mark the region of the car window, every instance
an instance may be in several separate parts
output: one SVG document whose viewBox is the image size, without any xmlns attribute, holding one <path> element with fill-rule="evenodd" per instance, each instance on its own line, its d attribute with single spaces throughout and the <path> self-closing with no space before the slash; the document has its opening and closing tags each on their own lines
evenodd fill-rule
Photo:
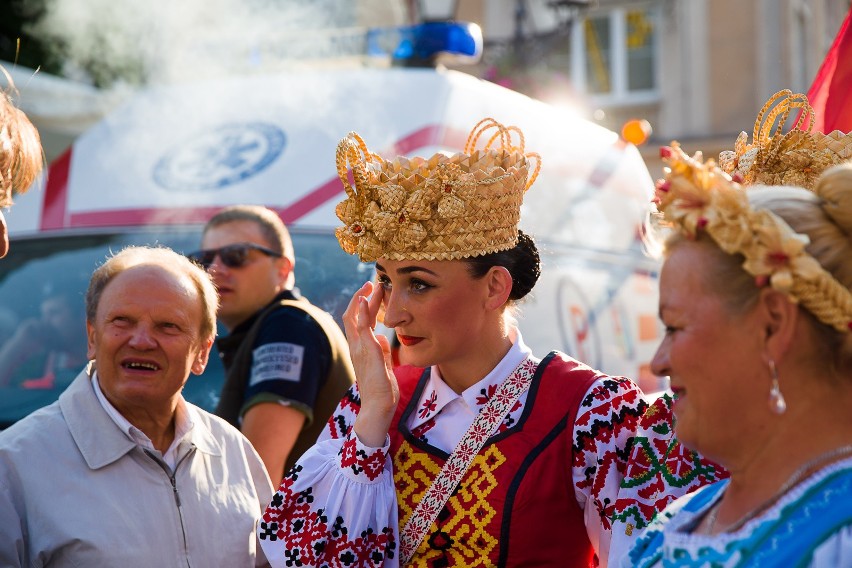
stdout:
<svg viewBox="0 0 852 568">
<path fill-rule="evenodd" d="M 52 236 L 15 240 L 9 254 L 0 264 L 0 428 L 5 427 L 33 411 L 54 401 L 86 364 L 86 340 L 84 306 L 85 291 L 92 272 L 110 253 L 131 244 L 166 245 L 184 254 L 199 249 L 200 229 L 169 229 L 93 234 L 82 236 Z M 294 230 L 292 236 L 296 253 L 296 287 L 316 305 L 332 313 L 339 322 L 351 295 L 372 275 L 373 267 L 342 251 L 333 235 L 326 233 L 299 232 Z M 184 390 L 186 399 L 210 411 L 216 406 L 224 377 L 222 366 L 214 347 L 206 372 L 200 376 L 191 376 Z"/>
</svg>

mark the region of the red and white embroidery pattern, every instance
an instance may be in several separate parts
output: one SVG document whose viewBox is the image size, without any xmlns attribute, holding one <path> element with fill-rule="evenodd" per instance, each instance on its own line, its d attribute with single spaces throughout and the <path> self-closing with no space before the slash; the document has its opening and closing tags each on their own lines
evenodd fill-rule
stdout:
<svg viewBox="0 0 852 568">
<path fill-rule="evenodd" d="M 427 419 L 435 412 L 436 408 L 437 392 L 433 390 L 427 398 L 423 402 L 420 409 L 418 411 L 418 417 L 422 419 Z"/>
<path fill-rule="evenodd" d="M 503 419 L 515 404 L 520 396 L 528 389 L 538 365 L 527 357 L 500 386 L 484 408 L 479 413 L 416 508 L 408 522 L 401 531 L 400 540 L 401 565 L 405 565 L 413 555 L 423 538 L 447 500 L 466 472 L 470 464 L 485 442 L 499 426 Z"/>
<path fill-rule="evenodd" d="M 412 434 L 421 441 L 425 443 L 430 443 L 426 435 L 436 424 L 434 420 L 430 420 L 413 429 L 412 430 Z"/>
<path fill-rule="evenodd" d="M 606 530 L 611 527 L 611 520 L 617 495 L 617 489 L 626 471 L 630 444 L 640 419 L 647 405 L 638 387 L 628 379 L 621 377 L 607 377 L 589 392 L 582 402 L 575 422 L 573 454 L 573 476 L 577 489 L 591 499 L 597 509 L 602 527 Z"/>
<path fill-rule="evenodd" d="M 314 499 L 311 489 L 295 493 L 292 488 L 301 471 L 301 466 L 297 465 L 288 473 L 262 517 L 259 525 L 258 536 L 263 541 L 285 541 L 287 546 L 283 550 L 286 566 L 325 566 L 339 568 L 358 566 L 378 568 L 384 564 L 385 558 L 393 558 L 396 547 L 393 528 L 387 526 L 379 532 L 369 528 L 356 537 L 350 533 L 342 518 L 338 517 L 330 523 L 322 508 L 314 511 L 311 506 Z"/>
<path fill-rule="evenodd" d="M 518 399 L 515 403 L 504 419 L 499 428 L 499 432 L 504 432 L 516 424 L 519 416 L 523 409 L 524 405 L 521 399 Z M 476 398 L 476 402 L 480 407 L 486 404 L 495 393 L 499 385 L 493 384 L 488 386 L 485 388 L 481 389 L 480 393 Z"/>
<path fill-rule="evenodd" d="M 330 417 L 324 430 L 320 435 L 321 439 L 339 439 L 347 437 L 350 433 L 356 417 L 360 409 L 360 394 L 355 384 L 348 391 L 339 404 L 333 415 Z"/>
<path fill-rule="evenodd" d="M 705 485 L 727 478 L 729 474 L 725 469 L 682 445 L 674 435 L 674 416 L 672 410 L 673 400 L 669 394 L 665 394 L 648 407 L 637 426 L 637 431 L 629 458 L 628 465 L 612 514 L 614 523 L 613 529 L 632 537 L 635 531 L 645 529 L 655 516 L 674 500 Z"/>
<path fill-rule="evenodd" d="M 324 566 L 398 566 L 400 559 L 400 539 L 395 506 L 385 509 L 396 490 L 387 461 L 380 476 L 372 481 L 369 476 L 376 474 L 374 452 L 384 452 L 360 445 L 351 431 L 361 403 L 357 387 L 353 387 L 338 407 L 320 438 L 321 442 L 306 455 L 310 466 L 304 471 L 293 473 L 300 476 L 293 490 L 294 480 L 285 479 L 275 499 L 263 517 L 259 534 L 273 566 Z M 582 401 L 573 428 L 573 453 L 572 476 L 580 506 L 591 503 L 601 516 L 587 519 L 588 530 L 600 532 L 602 527 L 609 527 L 609 519 L 602 519 L 613 509 L 636 425 L 646 406 L 635 384 L 626 379 L 601 376 Z M 414 435 L 432 434 L 448 427 L 440 411 L 420 427 Z M 521 417 L 527 396 L 522 393 L 518 410 L 512 410 L 501 425 L 512 416 Z M 367 507 L 376 514 L 360 515 Z M 338 467 L 345 459 L 348 466 Z M 376 484 L 383 484 L 379 492 Z"/>
<path fill-rule="evenodd" d="M 345 468 L 349 468 L 357 475 L 363 474 L 367 476 L 370 481 L 377 479 L 381 474 L 384 468 L 386 454 L 383 449 L 367 449 L 359 444 L 355 436 L 350 435 L 349 439 L 344 442 L 341 452 L 341 466 Z"/>
</svg>

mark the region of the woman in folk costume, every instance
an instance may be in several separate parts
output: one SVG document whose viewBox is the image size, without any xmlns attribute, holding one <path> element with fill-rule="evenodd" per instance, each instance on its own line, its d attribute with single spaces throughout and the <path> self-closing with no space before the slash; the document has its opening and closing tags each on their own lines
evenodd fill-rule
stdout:
<svg viewBox="0 0 852 568">
<path fill-rule="evenodd" d="M 348 196 L 336 209 L 345 226 L 336 233 L 343 249 L 377 265 L 378 286 L 367 283 L 354 296 L 343 317 L 358 383 L 341 403 L 318 442 L 286 476 L 259 526 L 260 541 L 273 566 L 545 566 L 589 566 L 607 555 L 610 517 L 635 424 L 645 407 L 639 388 L 626 378 L 607 376 L 559 352 L 536 357 L 513 325 L 512 306 L 529 293 L 539 276 L 539 258 L 533 239 L 517 230 L 523 195 L 537 177 L 539 156 L 525 153 L 522 131 L 487 119 L 472 129 L 464 154 L 387 161 L 370 152 L 360 137 L 352 133 L 338 145 L 337 166 Z M 392 369 L 387 339 L 373 332 L 381 308 L 385 325 L 395 330 L 402 344 L 404 360 L 414 366 Z M 347 166 L 353 167 L 354 187 L 348 181 Z"/>
<path fill-rule="evenodd" d="M 827 135 L 808 131 L 812 111 L 804 97 L 786 91 L 773 97 L 758 117 L 752 145 L 742 134 L 734 151 L 720 156 L 721 168 L 698 157 L 690 158 L 675 143 L 663 153 L 669 167 L 657 190 L 657 205 L 666 255 L 660 278 L 660 313 L 667 332 L 651 364 L 655 373 L 669 376 L 674 393 L 675 434 L 682 443 L 728 468 L 730 479 L 704 487 L 674 502 L 652 523 L 620 564 L 625 567 L 676 566 L 852 566 L 852 283 L 852 162 L 852 136 L 837 132 Z M 800 115 L 796 127 L 782 135 L 781 127 L 792 112 Z"/>
</svg>

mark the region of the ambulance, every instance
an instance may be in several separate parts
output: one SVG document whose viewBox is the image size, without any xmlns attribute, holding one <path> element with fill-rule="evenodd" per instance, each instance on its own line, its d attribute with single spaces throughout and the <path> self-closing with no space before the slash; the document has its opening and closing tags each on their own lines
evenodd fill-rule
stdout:
<svg viewBox="0 0 852 568">
<path fill-rule="evenodd" d="M 608 373 L 633 377 L 648 393 L 666 386 L 647 371 L 661 333 L 657 319 L 657 263 L 642 254 L 641 223 L 653 192 L 653 182 L 637 149 L 612 132 L 569 111 L 552 106 L 465 73 L 435 67 L 361 66 L 347 68 L 323 68 L 226 77 L 210 81 L 151 87 L 136 93 L 79 138 L 51 165 L 40 186 L 18 198 L 9 216 L 11 251 L 0 268 L 0 428 L 55 399 L 79 371 L 85 356 L 83 296 L 91 272 L 108 254 L 130 244 L 166 245 L 186 254 L 199 248 L 201 226 L 221 207 L 241 203 L 263 204 L 276 210 L 292 232 L 296 254 L 296 286 L 315 303 L 339 317 L 353 292 L 373 275 L 373 267 L 341 252 L 332 232 L 341 224 L 333 210 L 344 194 L 335 166 L 336 143 L 350 131 L 359 133 L 371 148 L 387 157 L 461 151 L 471 128 L 485 116 L 523 129 L 527 149 L 542 156 L 541 174 L 524 199 L 521 226 L 536 239 L 543 256 L 543 274 L 531 296 L 520 307 L 518 318 L 523 337 L 540 357 L 555 348 Z M 187 399 L 209 410 L 215 406 L 224 375 L 215 355 L 203 377 L 191 377 L 184 391 Z M 68 313 L 64 319 L 57 316 L 57 304 Z"/>
</svg>

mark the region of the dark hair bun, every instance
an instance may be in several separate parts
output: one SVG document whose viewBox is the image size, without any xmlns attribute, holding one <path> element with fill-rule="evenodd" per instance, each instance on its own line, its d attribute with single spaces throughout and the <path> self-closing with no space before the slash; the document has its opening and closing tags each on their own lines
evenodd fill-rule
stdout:
<svg viewBox="0 0 852 568">
<path fill-rule="evenodd" d="M 473 278 L 481 278 L 493 267 L 497 266 L 504 267 L 512 277 L 512 288 L 509 298 L 510 302 L 520 300 L 530 292 L 536 283 L 540 275 L 540 258 L 536 245 L 530 236 L 518 230 L 518 239 L 516 245 L 509 249 L 464 259 L 468 263 Z"/>
<path fill-rule="evenodd" d="M 517 244 L 512 250 L 515 261 L 512 266 L 508 267 L 513 279 L 513 288 L 510 296 L 510 300 L 519 300 L 527 295 L 535 285 L 541 274 L 540 257 L 535 243 L 531 237 L 519 230 Z"/>
</svg>

